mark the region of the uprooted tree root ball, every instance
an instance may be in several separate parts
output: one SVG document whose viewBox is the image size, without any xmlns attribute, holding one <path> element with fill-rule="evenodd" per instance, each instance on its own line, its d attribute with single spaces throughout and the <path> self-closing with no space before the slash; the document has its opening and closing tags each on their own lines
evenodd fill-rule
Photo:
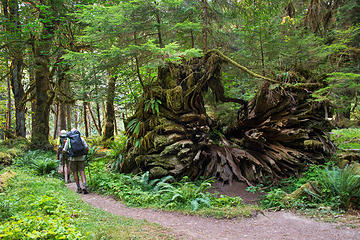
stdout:
<svg viewBox="0 0 360 240">
<path fill-rule="evenodd" d="M 277 180 L 299 174 L 309 163 L 319 163 L 334 150 L 324 133 L 330 130 L 331 126 L 328 121 L 324 119 L 324 105 L 320 102 L 312 101 L 311 93 L 320 87 L 319 80 L 301 78 L 293 79 L 292 84 L 279 84 L 275 86 L 270 84 L 278 81 L 255 74 L 228 58 L 218 51 L 210 51 L 202 58 L 197 58 L 178 64 L 171 63 L 159 69 L 158 78 L 154 84 L 146 88 L 142 102 L 138 106 L 136 114 L 129 119 L 127 125 L 127 133 L 131 140 L 128 146 L 126 159 L 122 168 L 122 172 L 130 172 L 149 171 L 153 177 L 172 175 L 177 177 L 188 176 L 194 180 L 202 176 L 208 177 L 214 176 L 226 183 L 231 183 L 234 179 L 250 184 Z M 254 98 L 248 102 L 244 100 L 226 97 L 224 93 L 224 87 L 221 80 L 222 66 L 226 62 L 232 64 L 258 78 L 263 78 L 265 82 Z M 239 103 L 238 117 L 225 131 L 213 135 L 215 127 L 214 120 L 207 115 L 204 105 L 203 95 L 209 88 L 217 100 L 223 102 L 234 102 Z"/>
</svg>

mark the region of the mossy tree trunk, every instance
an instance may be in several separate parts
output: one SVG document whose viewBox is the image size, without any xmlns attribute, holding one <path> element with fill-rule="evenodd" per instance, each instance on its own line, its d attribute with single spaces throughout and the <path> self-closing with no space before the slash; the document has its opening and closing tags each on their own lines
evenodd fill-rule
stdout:
<svg viewBox="0 0 360 240">
<path fill-rule="evenodd" d="M 50 147 L 49 140 L 49 123 L 50 107 L 55 96 L 54 92 L 50 90 L 50 82 L 51 78 L 50 69 L 51 64 L 50 57 L 50 52 L 57 24 L 55 19 L 46 21 L 43 21 L 43 26 L 40 38 L 33 41 L 32 48 L 34 59 L 35 90 L 36 96 L 34 121 L 31 142 L 32 148 L 41 149 L 48 148 Z M 40 11 L 39 16 L 40 19 L 48 19 L 49 12 Z"/>
<path fill-rule="evenodd" d="M 311 92 L 321 86 L 312 79 L 293 79 L 293 83 L 302 80 L 304 84 L 271 86 L 270 82 L 279 82 L 251 72 L 243 66 L 237 66 L 253 75 L 267 80 L 251 101 L 226 97 L 221 79 L 221 67 L 224 61 L 231 62 L 227 57 L 215 51 L 207 54 L 203 58 L 177 64 L 170 63 L 165 67 L 159 68 L 157 81 L 151 86 L 145 88 L 143 100 L 139 105 L 135 115 L 127 120 L 127 133 L 131 140 L 126 150 L 127 154 L 122 172 L 131 172 L 150 171 L 152 177 L 160 177 L 170 174 L 177 177 L 188 176 L 195 180 L 201 176 L 209 177 L 214 176 L 224 182 L 230 183 L 235 179 L 249 184 L 263 182 L 271 180 L 275 181 L 298 174 L 309 164 L 323 161 L 324 157 L 332 151 L 332 146 L 324 134 L 332 127 L 324 118 L 323 107 L 321 103 L 312 101 Z M 239 103 L 238 117 L 222 132 L 218 130 L 216 120 L 209 117 L 204 106 L 203 93 L 210 89 L 218 101 Z"/>
<path fill-rule="evenodd" d="M 22 104 L 22 101 L 25 94 L 24 88 L 22 82 L 22 75 L 24 66 L 23 57 L 23 51 L 22 32 L 21 25 L 19 17 L 19 5 L 18 1 L 14 0 L 1 0 L 2 12 L 5 19 L 3 26 L 5 31 L 5 36 L 12 43 L 8 45 L 8 51 L 10 55 L 10 80 L 12 91 L 14 96 L 15 112 L 15 135 L 17 136 L 26 137 L 25 114 L 25 104 Z"/>
<path fill-rule="evenodd" d="M 107 93 L 106 98 L 106 108 L 105 123 L 104 132 L 102 140 L 105 141 L 111 139 L 113 139 L 114 135 L 114 128 L 115 114 L 114 105 L 115 91 L 116 77 L 111 75 L 110 75 L 108 79 Z"/>
</svg>

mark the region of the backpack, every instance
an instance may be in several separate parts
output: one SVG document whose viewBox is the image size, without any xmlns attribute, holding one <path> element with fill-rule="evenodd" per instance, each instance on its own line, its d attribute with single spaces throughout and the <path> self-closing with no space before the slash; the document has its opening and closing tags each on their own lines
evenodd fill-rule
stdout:
<svg viewBox="0 0 360 240">
<path fill-rule="evenodd" d="M 71 157 L 75 157 L 85 155 L 87 154 L 87 151 L 84 145 L 80 136 L 80 132 L 78 130 L 74 130 L 76 131 L 70 132 L 67 135 L 68 140 L 69 138 L 69 150 L 68 152 Z"/>
</svg>

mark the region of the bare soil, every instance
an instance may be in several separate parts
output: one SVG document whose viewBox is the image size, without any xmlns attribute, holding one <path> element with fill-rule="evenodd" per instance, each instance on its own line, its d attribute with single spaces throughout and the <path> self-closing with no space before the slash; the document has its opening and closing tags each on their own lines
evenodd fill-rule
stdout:
<svg viewBox="0 0 360 240">
<path fill-rule="evenodd" d="M 111 213 L 131 218 L 145 220 L 152 223 L 157 223 L 172 230 L 177 239 L 205 239 L 240 240 L 244 239 L 251 240 L 346 240 L 360 240 L 360 226 L 353 228 L 342 226 L 338 224 L 319 222 L 287 211 L 271 212 L 267 212 L 263 215 L 259 213 L 257 216 L 250 218 L 226 220 L 227 219 L 217 219 L 195 216 L 184 215 L 180 213 L 168 212 L 150 209 L 130 208 L 110 197 L 90 193 L 85 195 L 81 195 L 82 200 L 95 207 L 100 208 Z M 76 187 L 74 183 L 66 185 L 75 192 Z M 224 192 L 231 191 L 225 189 Z"/>
</svg>

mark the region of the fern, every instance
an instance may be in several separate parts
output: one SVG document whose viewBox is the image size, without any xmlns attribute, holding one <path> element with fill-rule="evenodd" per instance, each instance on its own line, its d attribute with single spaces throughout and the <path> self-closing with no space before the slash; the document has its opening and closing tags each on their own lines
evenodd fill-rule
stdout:
<svg viewBox="0 0 360 240">
<path fill-rule="evenodd" d="M 321 175 L 319 180 L 319 184 L 323 187 L 323 191 L 324 195 L 323 198 L 328 198 L 328 196 L 335 198 L 339 198 L 340 202 L 340 208 L 348 209 L 353 198 L 360 198 L 360 174 L 356 172 L 355 167 L 353 166 L 346 166 L 343 170 L 338 167 L 334 167 L 330 170 L 331 169 L 326 169 L 326 174 Z"/>
</svg>

